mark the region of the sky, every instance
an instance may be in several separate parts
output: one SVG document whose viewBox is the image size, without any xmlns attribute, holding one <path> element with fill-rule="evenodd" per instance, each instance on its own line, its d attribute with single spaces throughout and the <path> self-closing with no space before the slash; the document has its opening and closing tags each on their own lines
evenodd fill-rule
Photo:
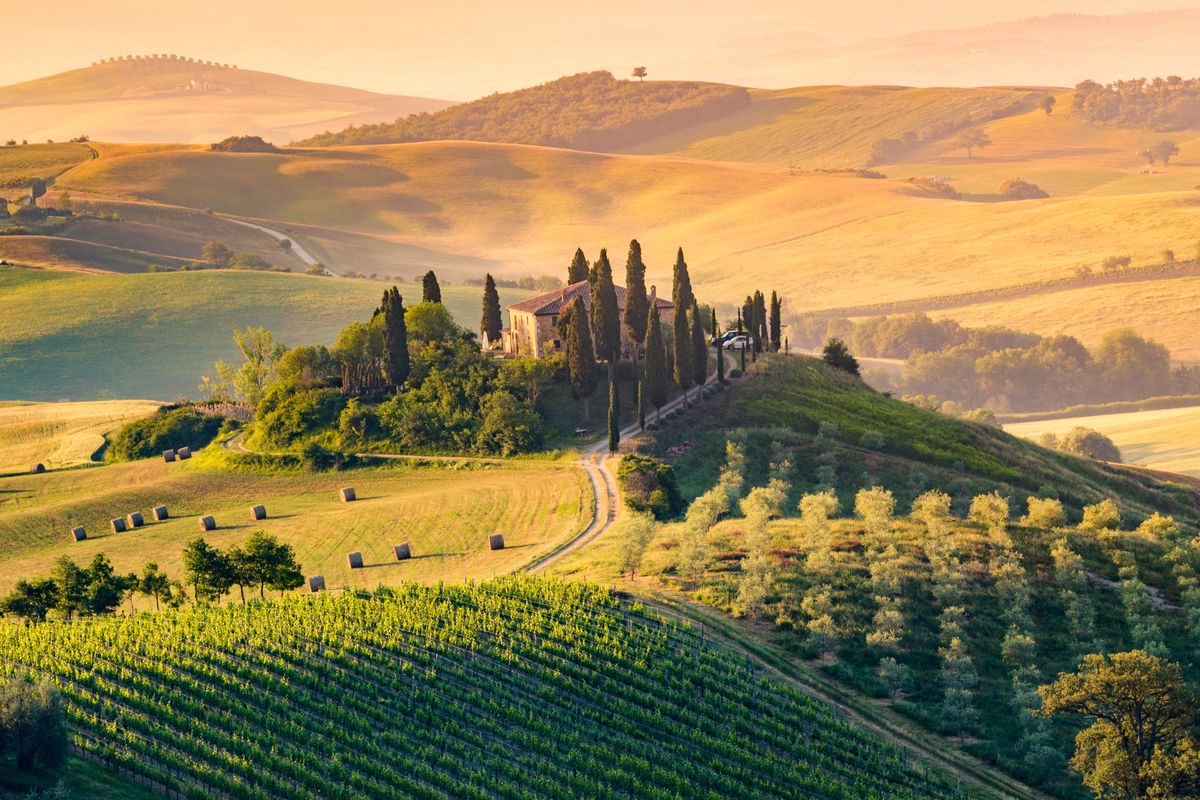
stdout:
<svg viewBox="0 0 1200 800">
<path fill-rule="evenodd" d="M 95 60 L 120 54 L 171 53 L 306 79 L 390 93 L 463 100 L 538 83 L 566 74 L 601 68 L 625 76 L 634 65 L 647 65 L 652 76 L 737 82 L 743 64 L 765 50 L 805 48 L 818 39 L 838 45 L 917 31 L 979 26 L 1054 13 L 1114 14 L 1179 8 L 1180 0 L 917 0 L 901 3 L 894 0 L 743 0 L 737 3 L 692 0 L 512 0 L 411 2 L 407 0 L 190 0 L 58 0 L 52 22 L 38 3 L 10 3 L 2 16 L 9 32 L 0 66 L 0 86 L 91 64 Z M 769 85 L 772 76 L 759 71 L 758 85 Z M 46 32 L 27 36 L 11 34 L 22 30 Z"/>
</svg>

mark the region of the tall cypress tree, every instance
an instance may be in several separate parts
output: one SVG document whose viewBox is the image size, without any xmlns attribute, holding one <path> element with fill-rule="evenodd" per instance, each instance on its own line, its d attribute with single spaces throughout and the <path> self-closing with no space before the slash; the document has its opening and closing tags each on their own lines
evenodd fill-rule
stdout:
<svg viewBox="0 0 1200 800">
<path fill-rule="evenodd" d="M 384 377 L 393 391 L 399 391 L 410 373 L 410 360 L 407 341 L 407 334 L 403 301 L 396 286 L 384 292 L 380 311 L 384 315 L 383 338 L 383 367 Z"/>
<path fill-rule="evenodd" d="M 726 383 L 725 374 L 724 351 L 723 353 L 724 342 L 718 337 L 715 344 L 716 356 L 716 360 L 717 380 L 718 384 L 722 385 Z"/>
<path fill-rule="evenodd" d="M 693 376 L 693 381 L 698 389 L 703 389 L 707 376 L 707 343 L 703 325 L 703 318 L 698 304 L 694 302 L 692 308 L 691 341 L 691 353 Z M 702 399 L 702 391 L 697 391 L 698 396 Z"/>
<path fill-rule="evenodd" d="M 613 364 L 619 359 L 621 346 L 621 325 L 619 308 L 611 268 L 606 251 L 602 249 L 599 257 L 594 266 L 594 278 L 590 287 L 591 313 L 596 357 Z"/>
<path fill-rule="evenodd" d="M 760 353 L 764 351 L 765 343 L 768 337 L 767 314 L 765 299 L 762 291 L 756 291 L 754 295 L 755 313 L 755 318 L 759 328 L 756 332 L 756 352 Z"/>
<path fill-rule="evenodd" d="M 597 387 L 596 366 L 589 321 L 581 300 L 577 297 L 572 302 L 571 308 L 569 336 L 566 341 L 567 347 L 567 364 L 571 383 L 576 395 L 583 401 L 583 411 L 585 420 L 589 418 L 589 399 Z"/>
<path fill-rule="evenodd" d="M 615 453 L 619 447 L 620 437 L 618 382 L 610 379 L 609 405 L 608 412 L 608 427 L 609 453 Z"/>
<path fill-rule="evenodd" d="M 673 347 L 674 361 L 673 378 L 683 393 L 686 402 L 688 389 L 691 387 L 693 374 L 691 353 L 692 349 L 688 307 L 682 307 L 676 306 L 673 327 Z"/>
<path fill-rule="evenodd" d="M 668 396 L 668 373 L 666 348 L 662 334 L 658 309 L 656 304 L 652 304 L 648 313 L 647 335 L 645 361 L 645 374 L 643 379 L 645 400 L 654 406 L 659 414 Z"/>
<path fill-rule="evenodd" d="M 581 248 L 577 248 L 574 256 L 569 266 L 567 281 L 568 285 L 577 283 L 588 279 L 589 265 L 584 253 Z"/>
<path fill-rule="evenodd" d="M 771 296 L 769 311 L 769 321 L 768 332 L 771 350 L 777 353 L 781 348 L 781 300 L 774 289 Z"/>
<path fill-rule="evenodd" d="M 438 280 L 434 272 L 430 270 L 422 277 L 423 297 L 423 301 L 427 302 L 442 303 L 442 297 Z"/>
<path fill-rule="evenodd" d="M 624 322 L 628 328 L 634 344 L 635 360 L 638 348 L 644 345 L 647 330 L 649 301 L 646 290 L 645 279 L 646 268 L 643 262 L 640 243 L 635 239 L 630 242 L 626 265 L 626 303 L 624 311 Z"/>
<path fill-rule="evenodd" d="M 492 275 L 488 273 L 485 280 L 481 326 L 481 334 L 485 336 L 490 344 L 497 342 L 501 336 L 502 324 L 502 315 L 497 288 Z"/>
<path fill-rule="evenodd" d="M 681 309 L 685 314 L 695 300 L 692 289 L 688 267 L 681 246 L 677 253 L 677 259 L 674 267 L 672 301 L 675 306 L 677 315 Z"/>
<path fill-rule="evenodd" d="M 712 336 L 717 338 L 720 334 L 717 317 L 717 313 L 714 307 L 710 308 L 711 314 L 710 324 Z"/>
<path fill-rule="evenodd" d="M 741 312 L 741 320 L 746 332 L 752 336 L 754 331 L 754 327 L 752 323 L 754 312 L 754 299 L 752 295 L 747 295 L 742 305 Z"/>
<path fill-rule="evenodd" d="M 637 389 L 636 406 L 639 429 L 644 430 L 646 425 L 645 414 L 645 396 L 646 382 L 644 373 L 641 378 L 637 380 Z"/>
</svg>

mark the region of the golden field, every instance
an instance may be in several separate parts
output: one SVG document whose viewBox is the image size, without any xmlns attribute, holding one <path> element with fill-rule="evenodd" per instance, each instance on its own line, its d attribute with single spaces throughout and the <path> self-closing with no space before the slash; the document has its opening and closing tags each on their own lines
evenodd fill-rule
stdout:
<svg viewBox="0 0 1200 800">
<path fill-rule="evenodd" d="M 147 401 L 128 400 L 67 403 L 0 403 L 0 474 L 23 471 L 40 462 L 49 470 L 91 463 L 94 455 L 104 446 L 106 435 L 112 433 L 128 422 L 152 413 L 159 404 Z"/>
</svg>

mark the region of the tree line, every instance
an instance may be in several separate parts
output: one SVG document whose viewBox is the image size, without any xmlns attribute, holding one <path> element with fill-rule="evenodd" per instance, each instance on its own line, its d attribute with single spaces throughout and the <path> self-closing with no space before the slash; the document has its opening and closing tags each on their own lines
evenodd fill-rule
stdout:
<svg viewBox="0 0 1200 800">
<path fill-rule="evenodd" d="M 1124 127 L 1149 128 L 1162 131 L 1182 130 L 1200 127 L 1200 78 L 1185 79 L 1174 75 L 1163 78 L 1120 80 L 1103 85 L 1088 79 L 1076 85 L 1072 109 L 1090 121 Z"/>
</svg>

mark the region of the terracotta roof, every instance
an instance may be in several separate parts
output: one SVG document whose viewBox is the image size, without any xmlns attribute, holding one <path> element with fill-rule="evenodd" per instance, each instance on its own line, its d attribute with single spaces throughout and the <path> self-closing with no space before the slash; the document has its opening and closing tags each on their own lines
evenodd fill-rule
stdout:
<svg viewBox="0 0 1200 800">
<path fill-rule="evenodd" d="M 542 295 L 531 298 L 508 306 L 509 311 L 527 312 L 536 315 L 557 315 L 577 297 L 581 297 L 586 308 L 590 308 L 590 299 L 587 280 L 584 280 Z M 624 310 L 627 292 L 624 286 L 615 285 L 618 305 L 619 309 Z M 674 309 L 673 302 L 657 296 L 656 304 L 659 309 Z"/>
</svg>

